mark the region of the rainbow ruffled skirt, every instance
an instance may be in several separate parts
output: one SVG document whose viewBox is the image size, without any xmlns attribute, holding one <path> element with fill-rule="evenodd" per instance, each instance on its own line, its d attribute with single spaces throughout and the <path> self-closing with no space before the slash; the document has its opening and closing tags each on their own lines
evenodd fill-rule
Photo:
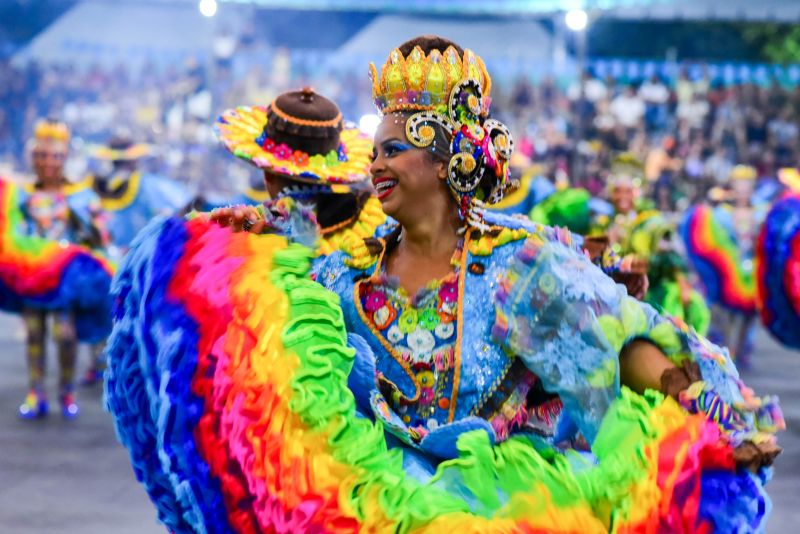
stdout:
<svg viewBox="0 0 800 534">
<path fill-rule="evenodd" d="M 23 215 L 19 208 L 19 190 L 14 184 L 0 179 L 0 309 L 16 313 L 25 308 L 48 310 L 74 310 L 77 334 L 80 341 L 93 342 L 104 339 L 111 329 L 110 312 L 111 307 L 109 291 L 113 270 L 112 265 L 100 255 L 83 246 L 56 242 L 33 236 L 23 236 L 16 230 L 21 224 Z"/>
<path fill-rule="evenodd" d="M 591 455 L 556 449 L 528 436 L 517 436 L 493 447 L 484 431 L 463 434 L 458 440 L 459 458 L 441 463 L 433 479 L 422 482 L 405 473 L 402 448 L 389 448 L 381 426 L 358 414 L 346 381 L 353 362 L 338 298 L 308 278 L 312 252 L 277 235 L 234 234 L 198 218 L 191 221 L 168 219 L 151 222 L 128 255 L 113 285 L 115 325 L 108 348 L 107 403 L 137 475 L 157 507 L 160 520 L 173 532 L 522 532 L 537 533 L 662 532 L 748 532 L 760 530 L 769 507 L 760 477 L 735 469 L 730 446 L 721 439 L 719 428 L 700 416 L 687 414 L 673 401 L 656 394 L 639 396 L 626 389 L 607 414 Z"/>
<path fill-rule="evenodd" d="M 756 272 L 759 309 L 762 321 L 775 338 L 791 348 L 800 349 L 800 193 L 794 193 L 786 196 L 776 202 L 769 212 L 759 235 L 756 250 Z"/>
</svg>

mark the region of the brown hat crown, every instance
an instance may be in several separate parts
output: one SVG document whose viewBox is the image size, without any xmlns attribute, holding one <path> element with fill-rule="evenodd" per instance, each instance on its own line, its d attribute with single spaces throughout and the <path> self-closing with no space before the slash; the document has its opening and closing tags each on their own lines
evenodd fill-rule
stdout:
<svg viewBox="0 0 800 534">
<path fill-rule="evenodd" d="M 307 87 L 301 90 L 284 93 L 277 97 L 267 108 L 267 123 L 263 133 L 276 144 L 285 144 L 293 150 L 304 152 L 311 156 L 320 154 L 324 155 L 339 148 L 340 144 L 340 133 L 343 128 L 342 114 L 334 102 Z"/>
</svg>

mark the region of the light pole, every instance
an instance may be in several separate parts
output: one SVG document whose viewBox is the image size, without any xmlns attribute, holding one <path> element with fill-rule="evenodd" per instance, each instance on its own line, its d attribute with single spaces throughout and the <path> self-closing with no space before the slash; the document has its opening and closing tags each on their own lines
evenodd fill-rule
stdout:
<svg viewBox="0 0 800 534">
<path fill-rule="evenodd" d="M 564 19 L 567 28 L 575 34 L 579 83 L 579 93 L 573 116 L 574 125 L 573 130 L 571 168 L 572 175 L 571 180 L 575 185 L 581 185 L 584 179 L 583 164 L 578 148 L 584 134 L 583 121 L 583 111 L 585 107 L 585 83 L 584 72 L 586 68 L 586 29 L 588 25 L 588 13 L 582 9 L 574 9 L 566 12 Z"/>
</svg>

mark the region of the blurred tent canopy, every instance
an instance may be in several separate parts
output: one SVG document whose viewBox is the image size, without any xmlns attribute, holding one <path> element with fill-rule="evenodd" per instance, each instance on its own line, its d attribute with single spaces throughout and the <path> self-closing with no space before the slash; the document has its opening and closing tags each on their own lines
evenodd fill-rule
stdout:
<svg viewBox="0 0 800 534">
<path fill-rule="evenodd" d="M 547 60 L 551 58 L 550 35 L 543 27 L 533 20 L 521 20 L 508 18 L 486 19 L 475 18 L 463 20 L 428 18 L 396 15 L 385 15 L 374 20 L 353 37 L 339 50 L 344 53 L 364 55 L 375 54 L 381 59 L 385 59 L 386 50 L 416 35 L 435 34 L 448 38 L 467 48 L 481 51 L 482 56 L 504 56 L 515 55 L 534 60 Z"/>
<path fill-rule="evenodd" d="M 254 4 L 262 7 L 323 10 L 378 11 L 386 13 L 417 13 L 451 15 L 486 15 L 509 16 L 530 15 L 537 16 L 577 8 L 602 11 L 604 16 L 644 20 L 652 19 L 671 20 L 679 19 L 694 20 L 752 20 L 794 23 L 800 20 L 800 1 L 796 0 L 490 0 L 325 0 L 218 0 L 222 3 L 245 3 Z"/>
<path fill-rule="evenodd" d="M 194 2 L 109 2 L 85 1 L 76 5 L 31 40 L 29 44 L 14 55 L 12 61 L 16 64 L 22 64 L 31 59 L 44 63 L 61 62 L 72 62 L 77 64 L 96 63 L 115 63 L 123 58 L 128 63 L 140 63 L 151 61 L 173 64 L 193 57 L 201 60 L 200 55 L 211 48 L 215 29 L 214 20 L 201 16 Z"/>
<path fill-rule="evenodd" d="M 196 0 L 83 0 L 42 31 L 12 57 L 20 65 L 31 59 L 44 63 L 65 62 L 80 64 L 124 62 L 129 65 L 145 63 L 175 64 L 193 58 L 201 62 L 208 59 L 216 33 L 222 27 L 236 28 L 244 25 L 253 11 L 262 9 L 315 10 L 318 14 L 308 26 L 298 28 L 313 49 L 316 27 L 338 24 L 339 33 L 351 31 L 353 36 L 339 49 L 341 58 L 330 58 L 333 62 L 357 55 L 360 59 L 381 60 L 387 48 L 412 36 L 427 33 L 441 34 L 491 57 L 503 56 L 502 68 L 512 71 L 521 65 L 535 75 L 537 66 L 553 60 L 557 71 L 568 66 L 570 60 L 564 46 L 564 34 L 560 24 L 552 25 L 555 33 L 539 23 L 544 20 L 557 20 L 565 9 L 580 7 L 590 10 L 593 16 L 605 19 L 650 21 L 687 20 L 718 20 L 792 22 L 800 21 L 800 0 L 403 0 L 218 0 L 222 5 L 215 17 L 205 18 L 198 12 Z M 337 11 L 336 17 L 327 22 L 324 11 Z M 272 28 L 268 25 L 258 30 L 269 34 Z M 373 13 L 359 17 L 353 16 L 354 12 Z M 277 18 L 273 26 L 284 31 Z"/>
</svg>

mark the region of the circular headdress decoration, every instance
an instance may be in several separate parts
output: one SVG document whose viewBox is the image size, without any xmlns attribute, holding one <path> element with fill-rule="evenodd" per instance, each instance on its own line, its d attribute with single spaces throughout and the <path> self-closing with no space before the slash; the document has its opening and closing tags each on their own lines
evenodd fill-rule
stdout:
<svg viewBox="0 0 800 534">
<path fill-rule="evenodd" d="M 218 118 L 215 128 L 220 140 L 231 153 L 257 167 L 299 182 L 347 190 L 351 186 L 364 183 L 367 179 L 371 162 L 372 142 L 356 128 L 345 128 L 341 113 L 335 103 L 309 88 L 282 94 L 267 106 L 242 106 L 226 111 Z"/>
<path fill-rule="evenodd" d="M 418 148 L 430 148 L 435 142 L 436 126 L 444 129 L 450 140 L 449 150 L 452 155 L 448 165 L 448 185 L 459 203 L 461 217 L 481 228 L 481 217 L 476 215 L 484 203 L 495 203 L 502 198 L 509 184 L 509 162 L 513 149 L 513 140 L 507 127 L 499 121 L 489 118 L 491 80 L 481 59 L 468 49 L 460 56 L 452 45 L 443 52 L 432 50 L 427 56 L 418 45 L 406 58 L 398 49 L 393 50 L 379 75 L 374 65 L 370 65 L 375 104 L 381 114 L 403 111 L 416 111 L 406 120 L 406 134 L 410 142 Z"/>
</svg>

